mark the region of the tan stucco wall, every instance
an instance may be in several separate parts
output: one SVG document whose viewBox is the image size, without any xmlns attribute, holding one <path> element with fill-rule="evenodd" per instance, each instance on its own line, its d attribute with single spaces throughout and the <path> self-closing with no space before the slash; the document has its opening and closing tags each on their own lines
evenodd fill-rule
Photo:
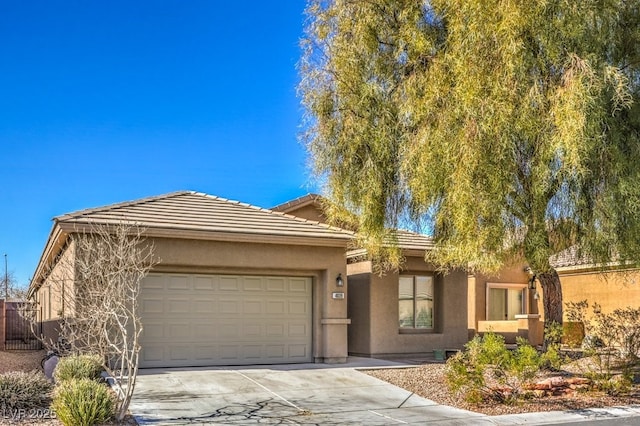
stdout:
<svg viewBox="0 0 640 426">
<path fill-rule="evenodd" d="M 623 309 L 629 307 L 637 308 L 640 304 L 640 271 L 604 272 L 597 271 L 578 273 L 560 271 L 559 276 L 561 281 L 566 321 L 566 302 L 579 302 L 586 299 L 589 305 L 587 316 L 592 314 L 594 301 L 599 304 L 603 313 L 610 313 L 616 309 Z"/>
<path fill-rule="evenodd" d="M 315 221 L 322 223 L 326 223 L 327 221 L 325 216 L 319 206 L 313 203 L 294 209 L 288 211 L 287 214 L 310 220 Z"/>
<path fill-rule="evenodd" d="M 478 330 L 478 321 L 486 321 L 487 283 L 516 284 L 527 284 L 530 276 L 524 271 L 525 263 L 517 263 L 514 265 L 506 266 L 497 274 L 492 276 L 477 273 L 468 276 L 468 310 L 469 314 L 468 318 L 469 338 L 472 338 Z M 537 305 L 533 297 L 534 296 L 532 292 L 528 293 L 529 313 L 533 314 L 538 313 Z"/>
<path fill-rule="evenodd" d="M 73 243 L 70 243 L 68 247 L 65 249 L 37 292 L 36 300 L 41 311 L 43 321 L 56 320 L 61 318 L 61 314 L 68 315 L 72 314 L 73 285 L 75 248 Z"/>
<path fill-rule="evenodd" d="M 376 274 L 364 273 L 371 266 L 368 262 L 349 265 L 350 293 L 349 314 L 353 316 L 349 332 L 349 353 L 371 356 L 387 356 L 399 354 L 428 353 L 436 349 L 461 348 L 467 340 L 467 319 L 466 310 L 460 308 L 467 305 L 467 274 L 460 271 L 454 271 L 446 275 L 435 274 L 435 304 L 434 308 L 435 326 L 433 331 L 414 333 L 400 332 L 398 325 L 398 273 L 389 273 L 381 277 Z M 417 257 L 407 258 L 403 269 L 400 274 L 434 273 L 435 269 Z M 368 313 L 366 309 L 367 303 L 369 307 Z"/>
<path fill-rule="evenodd" d="M 320 362 L 341 362 L 346 360 L 347 352 L 347 315 L 348 279 L 343 287 L 336 287 L 336 277 L 340 274 L 346 278 L 345 250 L 341 247 L 323 247 L 249 243 L 218 242 L 212 241 L 157 238 L 152 240 L 159 263 L 154 270 L 161 272 L 219 273 L 269 275 L 291 275 L 308 276 L 313 278 L 313 344 L 314 358 Z M 343 292 L 345 299 L 332 299 L 332 292 Z"/>
</svg>

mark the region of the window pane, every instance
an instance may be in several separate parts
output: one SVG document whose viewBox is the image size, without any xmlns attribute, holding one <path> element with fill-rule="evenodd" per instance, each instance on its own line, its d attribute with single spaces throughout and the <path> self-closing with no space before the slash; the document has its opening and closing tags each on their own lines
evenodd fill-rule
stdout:
<svg viewBox="0 0 640 426">
<path fill-rule="evenodd" d="M 523 301 L 524 299 L 523 294 L 523 290 L 520 289 L 510 288 L 507 294 L 507 311 L 509 320 L 515 320 L 515 315 L 523 313 Z"/>
<path fill-rule="evenodd" d="M 399 327 L 405 327 L 412 328 L 414 327 L 413 308 L 413 277 L 399 277 Z"/>
<path fill-rule="evenodd" d="M 416 313 L 416 321 L 415 328 L 433 328 L 433 279 L 429 276 L 418 276 L 416 279 L 416 301 L 415 305 Z"/>
<path fill-rule="evenodd" d="M 488 302 L 489 306 L 488 319 L 490 321 L 503 320 L 507 320 L 506 297 L 506 289 L 500 288 L 489 288 L 489 298 Z"/>
</svg>

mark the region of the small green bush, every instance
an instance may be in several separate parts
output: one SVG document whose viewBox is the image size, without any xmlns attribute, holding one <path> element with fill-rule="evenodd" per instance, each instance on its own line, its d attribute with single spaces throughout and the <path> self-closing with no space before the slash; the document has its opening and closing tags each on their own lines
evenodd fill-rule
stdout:
<svg viewBox="0 0 640 426">
<path fill-rule="evenodd" d="M 478 403 L 486 399 L 492 399 L 507 403 L 514 402 L 522 396 L 523 384 L 532 380 L 540 369 L 542 361 L 537 351 L 523 339 L 518 339 L 518 347 L 513 351 L 507 349 L 503 337 L 494 333 L 486 333 L 483 337 L 477 336 L 466 345 L 465 350 L 448 359 L 446 367 L 446 376 L 449 387 L 452 391 L 461 393 L 468 402 Z"/>
<path fill-rule="evenodd" d="M 107 421 L 113 416 L 114 412 L 115 402 L 113 394 L 106 385 L 87 378 L 73 379 L 66 380 L 58 384 L 54 393 L 52 406 L 58 419 L 66 426 L 90 426 Z"/>
<path fill-rule="evenodd" d="M 50 397 L 52 385 L 42 373 L 35 371 L 30 373 L 20 372 L 11 372 L 0 374 L 0 412 L 4 411 L 19 410 L 27 410 L 47 407 L 50 401 Z"/>
<path fill-rule="evenodd" d="M 54 376 L 57 382 L 61 382 L 72 379 L 80 379 L 84 378 L 94 380 L 99 380 L 104 369 L 102 363 L 102 358 L 97 355 L 71 355 L 60 359 L 55 369 Z"/>
</svg>

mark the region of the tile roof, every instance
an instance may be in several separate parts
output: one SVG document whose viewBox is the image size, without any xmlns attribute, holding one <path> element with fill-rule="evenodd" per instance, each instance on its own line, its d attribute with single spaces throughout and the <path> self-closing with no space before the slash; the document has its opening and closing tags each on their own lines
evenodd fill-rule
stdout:
<svg viewBox="0 0 640 426">
<path fill-rule="evenodd" d="M 87 224 L 117 224 L 121 222 L 134 223 L 148 230 L 151 235 L 157 230 L 211 233 L 244 234 L 270 236 L 330 239 L 346 241 L 351 240 L 353 236 L 350 232 L 323 224 L 247 204 L 193 191 L 182 191 L 173 193 L 64 214 L 53 219 L 61 226 Z"/>
<path fill-rule="evenodd" d="M 398 241 L 399 246 L 404 249 L 429 250 L 434 248 L 434 242 L 432 237 L 426 235 L 404 230 L 398 230 L 396 233 Z"/>
<path fill-rule="evenodd" d="M 403 250 L 406 255 L 424 255 L 425 252 L 434 248 L 434 242 L 432 237 L 406 230 L 397 230 L 396 233 L 398 247 Z M 358 247 L 357 249 L 351 250 L 347 254 L 347 258 L 359 258 L 362 256 L 366 255 L 366 250 Z"/>
<path fill-rule="evenodd" d="M 583 265 L 589 265 L 593 262 L 587 257 L 581 254 L 577 245 L 574 245 L 549 257 L 549 261 L 551 265 L 555 268 L 559 268 L 576 266 Z"/>
</svg>

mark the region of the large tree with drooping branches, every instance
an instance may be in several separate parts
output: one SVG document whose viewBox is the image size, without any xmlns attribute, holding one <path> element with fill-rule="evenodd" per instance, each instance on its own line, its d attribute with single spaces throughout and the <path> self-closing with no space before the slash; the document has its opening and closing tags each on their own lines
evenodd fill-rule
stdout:
<svg viewBox="0 0 640 426">
<path fill-rule="evenodd" d="M 640 0 L 537 1 L 423 0 L 309 0 L 299 88 L 305 109 L 304 136 L 316 175 L 326 184 L 327 193 L 338 208 L 329 209 L 329 217 L 340 221 L 341 208 L 357 217 L 362 243 L 377 254 L 399 225 L 427 222 L 436 241 L 436 249 L 426 255 L 443 267 L 461 267 L 493 273 L 507 262 L 523 257 L 541 282 L 546 325 L 562 322 L 562 294 L 558 275 L 548 260 L 551 255 L 574 244 L 595 263 L 639 261 L 640 255 Z M 394 263 L 401 258 L 390 251 Z"/>
</svg>

